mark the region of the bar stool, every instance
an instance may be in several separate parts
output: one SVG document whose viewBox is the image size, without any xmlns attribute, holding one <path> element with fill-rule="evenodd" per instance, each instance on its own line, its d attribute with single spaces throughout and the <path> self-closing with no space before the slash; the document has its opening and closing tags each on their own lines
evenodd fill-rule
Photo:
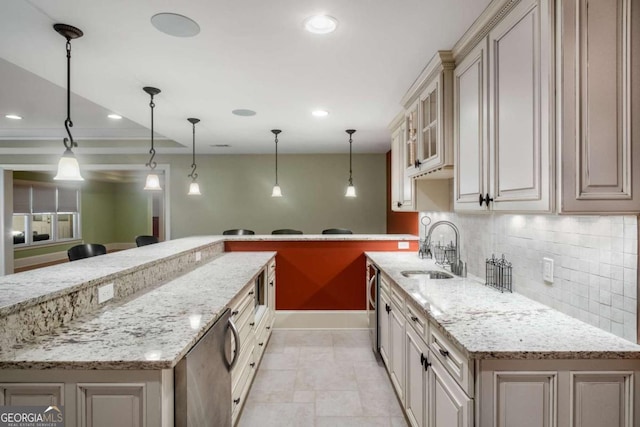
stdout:
<svg viewBox="0 0 640 427">
<path fill-rule="evenodd" d="M 253 235 L 256 233 L 252 230 L 244 229 L 232 229 L 228 230 L 224 230 L 223 235 Z"/>
<path fill-rule="evenodd" d="M 146 235 L 140 235 L 135 238 L 135 240 L 137 247 L 146 246 L 146 245 L 155 244 L 159 242 L 158 238 L 156 236 Z"/>
<path fill-rule="evenodd" d="M 322 232 L 322 234 L 353 234 L 353 233 L 350 229 L 338 228 L 332 228 L 328 229 L 324 229 Z"/>
<path fill-rule="evenodd" d="M 271 234 L 274 235 L 302 235 L 303 233 L 302 231 L 293 229 L 276 229 L 278 230 L 273 230 Z"/>
<path fill-rule="evenodd" d="M 82 244 L 74 246 L 67 251 L 69 261 L 73 261 L 77 260 L 106 254 L 107 253 L 105 245 L 100 244 Z"/>
</svg>

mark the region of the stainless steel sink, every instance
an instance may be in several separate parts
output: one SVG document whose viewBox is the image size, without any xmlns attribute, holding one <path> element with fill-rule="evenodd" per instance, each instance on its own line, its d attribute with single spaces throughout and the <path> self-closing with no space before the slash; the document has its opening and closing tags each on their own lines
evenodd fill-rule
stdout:
<svg viewBox="0 0 640 427">
<path fill-rule="evenodd" d="M 454 276 L 446 272 L 431 270 L 414 270 L 412 271 L 402 271 L 401 274 L 408 278 L 413 278 L 418 276 L 423 277 L 427 279 L 450 279 Z"/>
</svg>

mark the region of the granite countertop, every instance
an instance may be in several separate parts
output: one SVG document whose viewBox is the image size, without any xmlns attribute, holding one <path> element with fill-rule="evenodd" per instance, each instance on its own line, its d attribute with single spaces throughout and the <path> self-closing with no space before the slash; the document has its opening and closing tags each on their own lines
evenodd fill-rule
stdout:
<svg viewBox="0 0 640 427">
<path fill-rule="evenodd" d="M 415 304 L 422 307 L 427 317 L 471 359 L 640 359 L 640 346 L 569 316 L 517 293 L 502 293 L 495 289 L 484 285 L 484 280 L 475 277 L 432 280 L 421 278 L 405 278 L 400 272 L 408 270 L 441 270 L 433 260 L 421 259 L 415 253 L 389 252 L 366 252 L 366 256 L 400 287 Z"/>
<path fill-rule="evenodd" d="M 155 244 L 112 253 L 106 255 L 79 260 L 72 263 L 65 263 L 15 274 L 0 276 L 0 316 L 6 315 L 17 310 L 91 285 L 98 280 L 105 280 L 154 263 L 186 251 L 210 245 L 216 242 L 225 240 L 220 236 L 197 236 L 162 242 Z"/>
<path fill-rule="evenodd" d="M 55 333 L 38 337 L 32 342 L 0 350 L 0 369 L 161 369 L 172 368 L 204 334 L 222 312 L 233 297 L 258 274 L 261 268 L 275 256 L 275 252 L 237 252 L 225 254 L 165 284 L 158 286 L 127 302 L 107 307 L 82 319 L 75 320 Z"/>
</svg>

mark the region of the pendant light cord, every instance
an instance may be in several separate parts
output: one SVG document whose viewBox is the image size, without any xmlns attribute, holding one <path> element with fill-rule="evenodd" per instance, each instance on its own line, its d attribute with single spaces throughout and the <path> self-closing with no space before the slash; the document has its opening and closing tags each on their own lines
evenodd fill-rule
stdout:
<svg viewBox="0 0 640 427">
<path fill-rule="evenodd" d="M 192 150 L 193 155 L 192 156 L 192 170 L 188 177 L 192 178 L 193 182 L 195 182 L 198 176 L 196 172 L 197 166 L 196 167 L 195 156 L 195 123 L 196 122 L 192 123 L 193 131 L 192 130 L 193 135 Z"/>
<path fill-rule="evenodd" d="M 275 185 L 278 185 L 278 136 L 276 133 L 275 138 Z"/>
<path fill-rule="evenodd" d="M 70 95 L 71 91 L 70 88 L 71 81 L 70 77 L 71 69 L 71 44 L 70 39 L 71 38 L 67 37 L 66 47 L 67 57 L 67 116 L 65 120 L 65 128 L 69 138 L 63 138 L 63 143 L 66 149 L 69 150 L 73 147 L 78 147 L 77 143 L 73 139 L 70 129 L 73 125 L 71 118 L 70 107 Z"/>
<path fill-rule="evenodd" d="M 154 149 L 154 112 L 155 104 L 153 100 L 154 96 L 153 94 L 149 94 L 151 99 L 149 104 L 151 111 L 151 148 L 149 152 L 151 156 L 149 160 L 145 165 L 152 170 L 156 169 L 157 163 L 153 160 L 157 151 Z"/>
<path fill-rule="evenodd" d="M 351 186 L 353 185 L 352 172 L 352 133 L 350 133 L 349 144 L 350 151 L 350 155 L 349 159 L 350 161 L 349 180 L 349 185 Z"/>
</svg>

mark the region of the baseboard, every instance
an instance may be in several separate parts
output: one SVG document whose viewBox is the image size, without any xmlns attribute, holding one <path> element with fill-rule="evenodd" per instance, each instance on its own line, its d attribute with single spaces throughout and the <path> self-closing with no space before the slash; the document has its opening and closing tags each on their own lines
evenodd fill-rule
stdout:
<svg viewBox="0 0 640 427">
<path fill-rule="evenodd" d="M 68 261 L 67 251 L 58 251 L 50 253 L 17 259 L 14 259 L 14 270 L 29 268 L 32 268 Z M 109 243 L 105 245 L 108 253 L 111 252 L 123 250 L 136 247 L 135 243 L 127 243 Z"/>
<path fill-rule="evenodd" d="M 288 310 L 276 310 L 274 329 L 364 329 L 368 328 L 367 310 L 350 310 L 346 311 L 324 310 L 319 311 L 301 310 L 290 311 Z"/>
</svg>

